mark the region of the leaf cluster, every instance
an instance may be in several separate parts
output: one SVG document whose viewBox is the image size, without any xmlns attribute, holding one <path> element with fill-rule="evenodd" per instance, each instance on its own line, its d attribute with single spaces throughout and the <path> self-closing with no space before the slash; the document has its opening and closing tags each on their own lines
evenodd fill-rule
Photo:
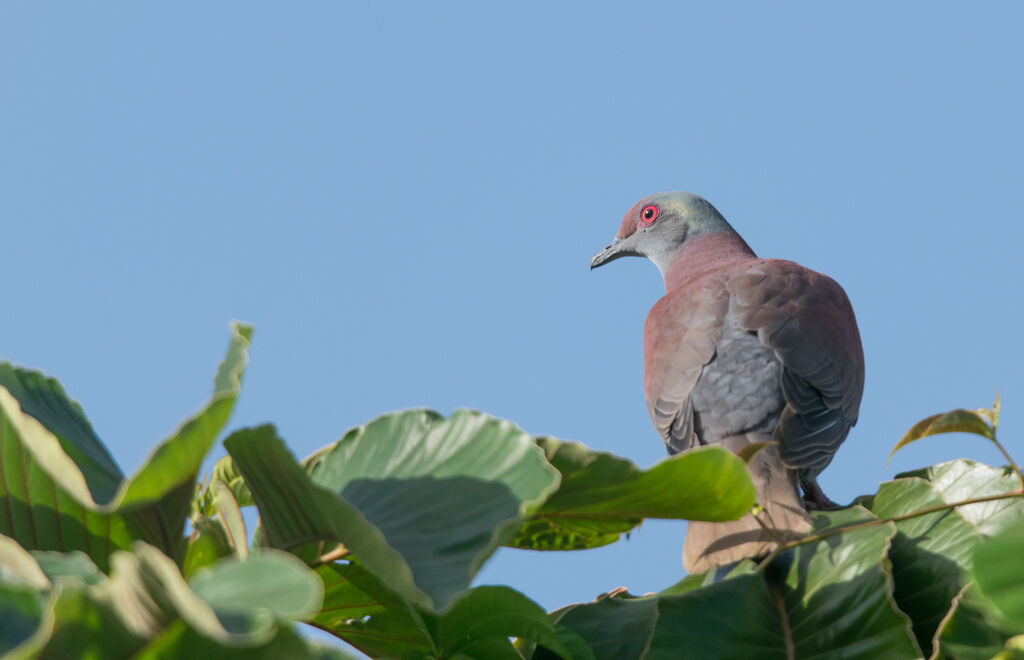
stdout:
<svg viewBox="0 0 1024 660">
<path fill-rule="evenodd" d="M 667 459 L 644 471 L 623 458 L 552 438 L 530 436 L 510 422 L 462 409 L 447 418 L 425 409 L 391 413 L 354 429 L 302 461 L 295 457 L 272 425 L 236 430 L 223 441 L 227 453 L 202 480 L 199 467 L 228 422 L 247 362 L 251 328 L 238 324 L 215 378 L 213 395 L 205 406 L 160 443 L 133 477 L 123 475 L 82 412 L 54 378 L 0 363 L 0 654 L 4 657 L 239 657 L 342 658 L 344 652 L 312 643 L 296 633 L 296 622 L 318 627 L 376 658 L 627 658 L 756 656 L 790 658 L 835 654 L 852 657 L 1014 657 L 1024 640 L 1013 636 L 1024 629 L 1024 531 L 1023 476 L 996 438 L 999 409 L 951 412 L 921 421 L 896 447 L 950 429 L 977 433 L 998 445 L 1012 467 L 999 469 L 963 459 L 902 475 L 845 509 L 817 514 L 810 535 L 786 544 L 758 564 L 750 560 L 685 579 L 656 594 L 634 596 L 625 591 L 549 613 L 509 586 L 471 586 L 480 568 L 501 545 L 539 551 L 581 550 L 614 543 L 645 519 L 736 520 L 758 506 L 743 457 L 711 446 Z M 258 513 L 256 530 L 246 530 L 247 508 Z"/>
</svg>

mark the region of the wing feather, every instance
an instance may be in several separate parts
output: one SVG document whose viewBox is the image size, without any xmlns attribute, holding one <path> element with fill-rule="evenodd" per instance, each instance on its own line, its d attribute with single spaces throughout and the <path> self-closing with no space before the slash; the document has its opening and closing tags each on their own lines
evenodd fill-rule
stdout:
<svg viewBox="0 0 1024 660">
<path fill-rule="evenodd" d="M 788 261 L 760 260 L 727 280 L 727 286 L 732 298 L 730 312 L 742 328 L 756 333 L 763 343 L 773 349 L 783 365 L 781 385 L 787 403 L 775 435 L 780 444 L 780 455 L 785 463 L 812 478 L 825 468 L 857 420 L 864 379 L 863 352 L 854 314 L 846 294 L 838 284 L 826 276 Z"/>
</svg>

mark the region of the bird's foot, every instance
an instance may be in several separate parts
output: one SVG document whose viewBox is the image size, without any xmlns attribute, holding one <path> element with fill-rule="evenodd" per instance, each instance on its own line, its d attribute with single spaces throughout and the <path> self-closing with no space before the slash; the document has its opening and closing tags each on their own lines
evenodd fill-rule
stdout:
<svg viewBox="0 0 1024 660">
<path fill-rule="evenodd" d="M 841 508 L 841 506 L 827 497 L 819 485 L 816 480 L 808 480 L 801 483 L 804 493 L 803 499 L 805 506 L 808 510 L 829 510 Z"/>
</svg>

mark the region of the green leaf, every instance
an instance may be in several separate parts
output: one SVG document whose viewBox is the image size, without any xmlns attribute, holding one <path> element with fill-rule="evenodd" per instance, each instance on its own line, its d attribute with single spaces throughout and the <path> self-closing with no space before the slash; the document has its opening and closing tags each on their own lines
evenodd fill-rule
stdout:
<svg viewBox="0 0 1024 660">
<path fill-rule="evenodd" d="M 573 656 L 557 633 L 553 624 L 540 606 L 519 592 L 505 586 L 482 586 L 473 589 L 461 596 L 440 620 L 437 627 L 437 644 L 444 657 L 451 657 L 464 652 L 476 642 L 489 639 L 502 639 L 513 636 L 540 644 L 567 660 L 572 660 Z"/>
<path fill-rule="evenodd" d="M 32 641 L 43 617 L 43 603 L 39 593 L 23 586 L 0 581 L 0 656 L 7 658 L 29 657 L 39 647 Z"/>
<path fill-rule="evenodd" d="M 325 647 L 305 640 L 295 631 L 287 627 L 280 627 L 268 643 L 253 647 L 225 646 L 195 632 L 182 621 L 177 621 L 133 657 L 141 660 L 175 658 L 214 658 L 221 660 L 351 660 L 351 656 L 338 649 Z"/>
<path fill-rule="evenodd" d="M 320 609 L 323 599 L 323 584 L 307 566 L 293 555 L 272 549 L 266 549 L 254 553 L 245 560 L 225 560 L 198 572 L 189 580 L 189 585 L 196 595 L 217 611 L 226 613 L 264 610 L 277 619 L 302 620 L 310 618 Z"/>
<path fill-rule="evenodd" d="M 189 536 L 182 565 L 182 571 L 185 577 L 190 577 L 199 569 L 212 564 L 223 558 L 236 555 L 229 541 L 224 527 L 202 514 L 193 513 L 191 520 L 194 532 Z"/>
<path fill-rule="evenodd" d="M 459 410 L 446 420 L 431 411 L 415 410 L 387 415 L 346 433 L 335 445 L 312 456 L 303 471 L 270 426 L 243 430 L 226 439 L 225 445 L 248 484 L 261 515 L 261 536 L 268 545 L 286 549 L 317 540 L 340 541 L 390 588 L 418 605 L 443 609 L 459 591 L 466 589 L 484 560 L 522 524 L 523 519 L 555 488 L 559 476 L 547 463 L 532 438 L 509 423 L 473 411 Z"/>
<path fill-rule="evenodd" d="M 315 570 L 325 584 L 324 607 L 309 620 L 312 624 L 339 637 L 372 657 L 416 658 L 423 657 L 469 657 L 476 658 L 519 657 L 513 647 L 508 644 L 509 635 L 540 643 L 561 651 L 564 658 L 590 658 L 583 642 L 571 631 L 559 631 L 549 620 L 542 608 L 522 594 L 507 587 L 477 587 L 462 594 L 443 615 L 421 610 L 385 586 L 354 559 L 321 566 Z"/>
<path fill-rule="evenodd" d="M 112 605 L 122 625 L 139 638 L 158 639 L 186 624 L 191 634 L 180 636 L 181 640 L 201 638 L 202 645 L 212 648 L 259 647 L 269 644 L 293 621 L 311 616 L 321 607 L 323 587 L 319 579 L 301 562 L 287 553 L 269 550 L 253 554 L 247 561 L 226 560 L 196 574 L 190 583 L 186 583 L 172 561 L 150 546 L 136 542 L 131 553 L 119 552 L 114 557 L 114 573 L 101 592 Z"/>
<path fill-rule="evenodd" d="M 126 630 L 104 592 L 103 586 L 97 587 L 86 586 L 81 582 L 63 582 L 56 585 L 44 602 L 43 615 L 36 632 L 7 658 L 60 658 L 67 657 L 96 659 L 126 657 L 145 641 Z"/>
<path fill-rule="evenodd" d="M 1004 646 L 1004 650 L 994 656 L 991 660 L 1024 660 L 1024 634 L 1018 634 L 1008 639 Z"/>
<path fill-rule="evenodd" d="M 207 649 L 206 657 L 222 657 L 234 646 L 254 650 L 271 645 L 292 620 L 309 616 L 320 607 L 323 585 L 303 564 L 290 554 L 270 551 L 253 555 L 247 562 L 228 560 L 198 574 L 189 586 L 171 560 L 151 545 L 136 541 L 131 552 L 118 552 L 112 557 L 113 575 L 91 585 L 82 580 L 62 578 L 48 603 L 49 623 L 41 625 L 32 643 L 42 657 L 149 657 L 156 650 L 182 658 L 184 649 Z"/>
<path fill-rule="evenodd" d="M 427 657 L 438 654 L 432 636 L 422 615 L 411 603 L 383 585 L 379 579 L 353 559 L 319 566 L 316 570 L 324 585 L 324 599 L 322 608 L 310 618 L 309 623 L 337 636 L 372 657 L 409 658 Z"/>
<path fill-rule="evenodd" d="M 910 428 L 897 444 L 893 448 L 889 455 L 889 460 L 901 448 L 915 441 L 929 436 L 953 432 L 962 432 L 976 434 L 990 440 L 994 439 L 994 427 L 989 424 L 992 420 L 998 421 L 998 408 L 994 412 L 958 409 L 943 413 L 930 416 L 920 421 Z M 998 396 L 995 404 L 998 406 Z"/>
<path fill-rule="evenodd" d="M 991 425 L 994 434 L 998 427 L 1001 411 L 1001 396 L 999 392 L 997 392 L 992 409 L 975 409 L 974 412 L 986 418 Z"/>
<path fill-rule="evenodd" d="M 43 599 L 39 591 L 48 589 L 52 583 L 31 555 L 17 544 L 14 540 L 0 535 L 0 656 L 5 657 L 20 646 L 29 644 L 43 616 Z M 29 652 L 26 647 L 18 655 Z"/>
<path fill-rule="evenodd" d="M 911 618 L 916 639 L 926 654 L 930 653 L 935 629 L 948 611 L 952 600 L 964 585 L 965 561 L 969 559 L 970 549 L 980 536 L 975 528 L 954 511 L 947 510 L 895 523 L 899 532 L 893 539 L 889 555 L 893 565 L 894 595 L 899 607 Z M 889 517 L 932 506 L 944 504 L 941 496 L 928 481 L 917 478 L 906 478 L 883 484 L 870 509 L 879 517 Z"/>
<path fill-rule="evenodd" d="M 239 503 L 235 497 L 235 491 L 215 474 L 211 479 L 210 488 L 213 494 L 213 502 L 220 522 L 223 527 L 229 544 L 239 558 L 244 559 L 248 556 L 248 540 L 244 521 Z"/>
<path fill-rule="evenodd" d="M 40 568 L 46 575 L 50 581 L 55 583 L 67 579 L 81 580 L 85 585 L 95 585 L 103 581 L 105 577 L 85 554 L 78 551 L 67 553 L 62 553 L 50 551 L 35 551 L 32 555 Z"/>
<path fill-rule="evenodd" d="M 569 550 L 596 547 L 617 541 L 622 533 L 629 531 L 646 518 L 706 520 L 734 520 L 747 513 L 755 499 L 756 493 L 742 459 L 720 447 L 705 447 L 666 459 L 647 470 L 641 470 L 629 461 L 607 453 L 591 451 L 579 443 L 563 442 L 550 438 L 538 438 L 537 442 L 543 448 L 548 459 L 563 476 L 559 488 L 506 544 L 515 547 L 543 550 Z"/>
<path fill-rule="evenodd" d="M 112 556 L 112 577 L 105 578 L 83 554 L 36 553 L 54 587 L 48 592 L 35 592 L 38 612 L 32 612 L 29 600 L 21 604 L 21 617 L 3 619 L 0 628 L 0 647 L 13 652 L 13 657 L 77 657 L 86 658 L 171 656 L 185 657 L 185 649 L 205 649 L 199 657 L 230 657 L 232 648 L 244 648 L 254 652 L 253 657 L 274 657 L 255 652 L 268 646 L 275 649 L 293 619 L 309 617 L 320 608 L 321 581 L 292 555 L 272 550 L 255 554 L 246 562 L 229 560 L 197 575 L 193 590 L 185 581 L 172 560 L 145 543 L 136 542 L 131 552 L 119 551 Z M 11 607 L 13 583 L 0 581 L 0 608 L 9 614 L 20 611 Z M 286 657 L 314 657 L 311 652 Z M 12 633 L 8 621 L 14 622 Z"/>
<path fill-rule="evenodd" d="M 966 459 L 960 459 L 897 475 L 897 478 L 919 477 L 931 482 L 946 504 L 970 499 L 1011 493 L 1020 484 L 1008 468 L 990 466 Z M 976 527 L 981 534 L 994 535 L 1024 518 L 1024 509 L 1021 498 L 1007 498 L 957 507 L 957 511 L 967 522 Z"/>
<path fill-rule="evenodd" d="M 912 619 L 916 639 L 926 654 L 931 653 L 936 630 L 949 611 L 952 601 L 970 579 L 973 552 L 985 536 L 1012 523 L 1024 514 L 1024 500 L 1016 498 L 947 509 L 897 522 L 898 533 L 893 539 L 889 555 L 892 562 L 896 601 L 902 610 Z M 1004 470 L 965 460 L 960 460 L 935 466 L 881 485 L 870 506 L 873 513 L 880 517 L 893 517 L 970 498 L 1010 491 L 1017 485 L 1015 479 Z"/>
<path fill-rule="evenodd" d="M 198 467 L 228 418 L 240 390 L 240 379 L 246 363 L 251 327 L 235 324 L 229 350 L 216 376 L 214 395 L 205 407 L 156 448 L 134 478 L 125 479 L 83 415 L 80 406 L 70 399 L 56 380 L 0 363 L 0 495 L 9 505 L 0 509 L 0 532 L 17 540 L 25 548 L 35 550 L 84 551 L 104 572 L 109 569 L 108 558 L 112 551 L 129 547 L 133 540 L 142 539 L 173 555 L 178 550 Z"/>
<path fill-rule="evenodd" d="M 239 507 L 254 506 L 254 502 L 250 492 L 243 478 L 237 469 L 230 454 L 220 458 L 216 463 L 212 472 L 211 481 L 216 480 L 220 480 L 230 488 Z"/>
<path fill-rule="evenodd" d="M 607 599 L 584 605 L 571 606 L 551 615 L 554 620 L 575 630 L 586 640 L 598 658 L 676 658 L 683 648 L 688 656 L 704 658 L 750 657 L 755 648 L 757 658 L 863 657 L 914 658 L 920 654 L 911 634 L 909 623 L 894 604 L 887 556 L 888 544 L 895 531 L 890 525 L 874 525 L 801 546 L 781 557 L 764 573 L 739 572 L 719 582 L 678 595 Z M 858 506 L 815 515 L 816 531 L 872 520 L 871 514 Z"/>
<path fill-rule="evenodd" d="M 1024 630 L 1024 525 L 1018 523 L 976 547 L 974 554 L 974 577 L 978 586 L 986 597 L 995 604 L 1009 622 L 1020 630 Z"/>
<path fill-rule="evenodd" d="M 950 611 L 939 624 L 934 640 L 934 650 L 931 658 L 955 658 L 959 660 L 988 660 L 1005 649 L 1006 643 L 1015 635 L 1019 633 L 1020 628 L 1005 621 L 996 607 L 981 594 L 976 584 L 970 582 L 954 599 Z"/>
</svg>

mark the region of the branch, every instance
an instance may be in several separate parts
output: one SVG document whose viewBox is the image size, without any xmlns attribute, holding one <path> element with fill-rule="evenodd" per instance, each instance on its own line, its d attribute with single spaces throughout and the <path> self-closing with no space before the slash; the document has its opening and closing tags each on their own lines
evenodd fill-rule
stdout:
<svg viewBox="0 0 1024 660">
<path fill-rule="evenodd" d="M 847 532 L 883 524 L 898 522 L 938 512 L 972 504 L 981 503 L 1024 496 L 1024 477 L 1022 477 L 1022 487 L 1010 492 L 973 498 L 945 504 L 929 507 L 908 513 L 881 519 L 876 519 L 823 531 L 780 545 L 759 564 L 758 568 L 763 569 L 776 557 L 784 551 L 806 544 L 817 542 L 826 538 Z M 1020 470 L 1014 466 L 1019 476 Z"/>
</svg>

